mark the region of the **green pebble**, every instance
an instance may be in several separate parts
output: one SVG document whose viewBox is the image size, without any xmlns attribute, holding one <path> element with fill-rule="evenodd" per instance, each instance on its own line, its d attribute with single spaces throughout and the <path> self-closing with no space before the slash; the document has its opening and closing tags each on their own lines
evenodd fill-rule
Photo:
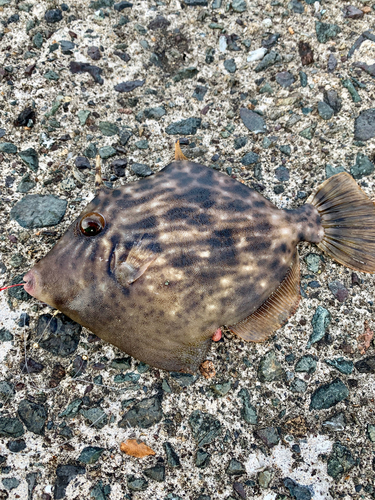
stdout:
<svg viewBox="0 0 375 500">
<path fill-rule="evenodd" d="M 341 82 L 344 88 L 345 87 L 347 89 L 351 96 L 354 103 L 357 103 L 362 101 L 362 100 L 354 86 L 351 80 L 347 79 L 343 79 Z"/>
<path fill-rule="evenodd" d="M 59 80 L 59 75 L 55 72 L 53 70 L 49 70 L 43 75 L 44 77 L 45 78 L 51 81 L 55 81 Z"/>
<path fill-rule="evenodd" d="M 241 410 L 241 414 L 243 418 L 246 422 L 250 424 L 255 425 L 258 423 L 257 413 L 255 407 L 251 404 L 250 399 L 250 395 L 248 390 L 244 388 L 243 388 L 239 391 L 238 396 L 242 399 L 243 405 L 243 406 Z"/>
<path fill-rule="evenodd" d="M 327 474 L 335 479 L 339 479 L 356 465 L 357 461 L 353 457 L 351 451 L 346 447 L 339 442 L 334 443 L 332 451 L 328 459 L 327 464 Z"/>
<path fill-rule="evenodd" d="M 352 373 L 354 366 L 353 362 L 350 360 L 345 359 L 341 357 L 334 359 L 329 359 L 325 360 L 325 363 L 333 367 L 342 373 L 348 375 Z"/>
<path fill-rule="evenodd" d="M 299 378 L 296 378 L 291 382 L 290 386 L 290 390 L 295 393 L 304 393 L 307 389 L 307 383 L 303 380 Z"/>
<path fill-rule="evenodd" d="M 306 263 L 308 270 L 312 272 L 317 273 L 319 269 L 319 267 L 321 263 L 321 259 L 319 255 L 313 253 L 309 253 L 304 259 Z"/>
<path fill-rule="evenodd" d="M 365 176 L 367 176 L 373 173 L 375 169 L 374 163 L 370 160 L 368 156 L 367 156 L 362 153 L 358 153 L 356 157 L 356 163 L 350 168 L 350 172 L 354 179 L 360 179 Z"/>
<path fill-rule="evenodd" d="M 227 395 L 231 388 L 231 382 L 229 381 L 225 382 L 216 384 L 210 386 L 211 391 L 217 396 L 220 397 Z"/>
<path fill-rule="evenodd" d="M 274 90 L 269 83 L 267 83 L 261 87 L 259 91 L 259 93 L 264 94 L 273 94 L 274 92 Z"/>
<path fill-rule="evenodd" d="M 323 306 L 318 306 L 312 319 L 313 331 L 310 337 L 309 341 L 307 345 L 308 349 L 313 344 L 317 342 L 323 338 L 325 334 L 327 328 L 331 321 L 331 316 L 328 310 L 322 307 Z"/>
<path fill-rule="evenodd" d="M 127 478 L 127 485 L 130 491 L 143 491 L 148 488 L 148 483 L 145 479 L 141 477 L 137 477 L 133 475 L 128 475 Z"/>
<path fill-rule="evenodd" d="M 267 382 L 278 380 L 283 380 L 285 377 L 285 372 L 282 367 L 279 361 L 277 360 L 275 351 L 273 350 L 267 353 L 261 358 L 258 369 L 258 378 L 262 383 Z"/>
<path fill-rule="evenodd" d="M 268 488 L 272 480 L 273 476 L 273 472 L 270 471 L 266 469 L 266 470 L 260 472 L 258 476 L 258 483 L 261 488 L 266 489 Z"/>
<path fill-rule="evenodd" d="M 331 119 L 334 113 L 334 111 L 328 104 L 323 101 L 319 101 L 321 102 L 318 102 L 318 111 L 319 115 L 322 119 L 327 120 Z"/>
<path fill-rule="evenodd" d="M 310 410 L 316 410 L 327 409 L 332 407 L 341 401 L 349 396 L 349 390 L 341 380 L 337 378 L 332 382 L 321 386 L 313 393 L 311 397 Z"/>
<path fill-rule="evenodd" d="M 375 443 L 375 425 L 371 424 L 368 424 L 367 426 L 367 430 L 368 438 L 369 438 L 371 442 Z"/>
<path fill-rule="evenodd" d="M 244 465 L 239 461 L 235 459 L 231 459 L 229 464 L 226 470 L 226 474 L 235 476 L 244 474 L 246 473 L 246 469 Z"/>
<path fill-rule="evenodd" d="M 44 40 L 43 36 L 41 32 L 37 32 L 34 36 L 32 40 L 34 47 L 35 47 L 38 49 L 40 49 L 42 47 Z"/>
<path fill-rule="evenodd" d="M 172 390 L 167 380 L 165 379 L 163 379 L 162 386 L 162 390 L 168 393 L 172 393 Z"/>
<path fill-rule="evenodd" d="M 104 146 L 99 149 L 99 156 L 103 159 L 107 159 L 117 154 L 117 153 L 116 149 L 111 146 Z"/>
<path fill-rule="evenodd" d="M 317 364 L 317 362 L 312 355 L 306 355 L 301 358 L 298 361 L 295 366 L 295 371 L 298 372 L 302 372 L 311 374 L 311 373 L 315 372 Z"/>
<path fill-rule="evenodd" d="M 91 113 L 89 110 L 79 110 L 77 113 L 78 118 L 80 123 L 80 125 L 84 126 L 85 125 L 88 118 Z"/>
<path fill-rule="evenodd" d="M 143 470 L 143 474 L 150 479 L 151 479 L 158 482 L 164 482 L 165 480 L 165 466 L 161 464 L 157 464 L 154 466 Z"/>
<path fill-rule="evenodd" d="M 181 81 L 181 80 L 194 78 L 197 74 L 199 70 L 195 67 L 189 67 L 185 68 L 179 69 L 176 75 L 174 76 L 173 81 L 177 83 Z"/>
<path fill-rule="evenodd" d="M 13 154 L 17 153 L 18 150 L 17 146 L 12 143 L 6 142 L 2 142 L 4 143 L 0 143 L 0 152 L 11 154 Z"/>
<path fill-rule="evenodd" d="M 100 429 L 104 427 L 107 423 L 108 421 L 108 417 L 104 411 L 99 407 L 91 407 L 93 408 L 85 409 L 81 409 L 80 412 L 95 428 Z"/>
<path fill-rule="evenodd" d="M 38 170 L 39 166 L 39 157 L 37 151 L 33 148 L 29 148 L 27 149 L 19 152 L 19 155 L 21 159 L 31 170 L 35 172 Z"/>
<path fill-rule="evenodd" d="M 114 376 L 114 382 L 116 383 L 133 382 L 133 383 L 137 382 L 140 378 L 140 374 L 132 372 L 124 374 L 122 373 Z"/>
<path fill-rule="evenodd" d="M 317 125 L 317 123 L 312 123 L 310 126 L 302 130 L 299 134 L 302 137 L 308 140 L 312 140 L 314 136 Z"/>
<path fill-rule="evenodd" d="M 104 136 L 110 137 L 119 134 L 119 129 L 117 125 L 113 123 L 105 121 L 103 121 L 99 123 L 99 128 L 101 132 Z"/>
<path fill-rule="evenodd" d="M 326 164 L 325 170 L 326 176 L 327 179 L 338 173 L 346 171 L 344 167 L 340 166 L 336 167 L 331 166 L 330 164 Z"/>
<path fill-rule="evenodd" d="M 135 142 L 135 146 L 139 149 L 147 149 L 149 148 L 149 144 L 147 140 L 140 140 Z"/>
<path fill-rule="evenodd" d="M 315 21 L 315 26 L 317 38 L 320 43 L 326 43 L 328 40 L 336 38 L 337 35 L 341 32 L 341 28 L 337 25 L 336 24 L 324 23 L 319 21 Z"/>
<path fill-rule="evenodd" d="M 99 447 L 94 447 L 88 446 L 83 449 L 79 457 L 78 456 L 78 461 L 79 461 L 86 464 L 92 464 L 96 463 L 104 451 L 106 449 Z"/>
</svg>

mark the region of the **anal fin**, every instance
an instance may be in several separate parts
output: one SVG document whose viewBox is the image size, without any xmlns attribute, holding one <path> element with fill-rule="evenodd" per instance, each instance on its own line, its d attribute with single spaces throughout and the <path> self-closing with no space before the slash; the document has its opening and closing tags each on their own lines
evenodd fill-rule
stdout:
<svg viewBox="0 0 375 500">
<path fill-rule="evenodd" d="M 228 327 L 231 331 L 247 341 L 260 342 L 265 341 L 272 333 L 285 324 L 290 317 L 295 313 L 300 299 L 300 268 L 298 252 L 296 250 L 291 267 L 289 269 L 284 279 L 276 290 L 272 294 L 256 311 L 246 318 L 234 325 Z"/>
<path fill-rule="evenodd" d="M 114 273 L 118 282 L 124 286 L 132 284 L 144 274 L 149 267 L 156 259 L 158 255 L 147 247 L 150 242 L 144 239 L 142 239 L 132 247 L 125 261 L 120 262 L 115 264 Z"/>
</svg>

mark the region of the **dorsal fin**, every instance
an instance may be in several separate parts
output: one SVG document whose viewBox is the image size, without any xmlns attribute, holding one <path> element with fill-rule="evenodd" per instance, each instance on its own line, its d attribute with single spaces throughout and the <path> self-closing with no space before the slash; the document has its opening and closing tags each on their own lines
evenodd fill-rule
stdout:
<svg viewBox="0 0 375 500">
<path fill-rule="evenodd" d="M 179 140 L 177 140 L 175 144 L 175 160 L 177 161 L 186 160 L 188 159 L 183 153 L 181 149 Z"/>
<path fill-rule="evenodd" d="M 296 249 L 292 264 L 284 279 L 275 291 L 256 311 L 246 318 L 233 326 L 229 326 L 229 330 L 236 334 L 247 341 L 260 342 L 265 341 L 272 333 L 285 324 L 290 317 L 295 313 L 300 299 L 300 269 L 298 253 Z"/>
</svg>

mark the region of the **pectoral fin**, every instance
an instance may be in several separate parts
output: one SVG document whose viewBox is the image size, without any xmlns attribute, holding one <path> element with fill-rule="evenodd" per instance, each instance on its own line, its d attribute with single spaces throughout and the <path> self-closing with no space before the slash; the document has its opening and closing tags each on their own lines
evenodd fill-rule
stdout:
<svg viewBox="0 0 375 500">
<path fill-rule="evenodd" d="M 297 249 L 292 264 L 284 279 L 272 295 L 263 303 L 259 309 L 245 319 L 234 325 L 229 327 L 230 330 L 245 340 L 256 342 L 261 342 L 266 340 L 272 333 L 285 324 L 290 317 L 295 313 L 300 299 L 300 267 Z"/>
<path fill-rule="evenodd" d="M 146 246 L 151 242 L 144 239 L 133 245 L 125 261 L 116 263 L 114 269 L 114 273 L 117 281 L 123 286 L 129 285 L 133 283 L 143 275 L 149 267 L 156 259 L 158 255 Z"/>
</svg>

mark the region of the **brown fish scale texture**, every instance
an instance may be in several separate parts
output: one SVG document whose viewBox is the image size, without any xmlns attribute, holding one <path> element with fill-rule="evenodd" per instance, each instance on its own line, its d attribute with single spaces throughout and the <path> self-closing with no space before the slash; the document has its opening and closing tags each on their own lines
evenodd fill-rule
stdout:
<svg viewBox="0 0 375 500">
<path fill-rule="evenodd" d="M 320 229 L 315 208 L 307 206 L 295 211 L 279 210 L 257 192 L 216 171 L 188 161 L 174 162 L 152 177 L 114 190 L 102 189 L 54 248 L 35 268 L 43 280 L 43 300 L 54 306 L 98 335 L 136 358 L 155 366 L 169 370 L 196 371 L 206 356 L 213 332 L 221 325 L 234 325 L 255 311 L 276 290 L 288 271 L 298 242 L 302 239 L 315 240 Z M 135 245 L 139 247 L 139 257 L 152 254 L 156 257 L 142 275 L 129 285 L 119 270 Z M 90 212 L 99 212 L 106 220 L 106 228 L 95 237 L 86 237 L 76 230 L 82 216 Z"/>
</svg>

